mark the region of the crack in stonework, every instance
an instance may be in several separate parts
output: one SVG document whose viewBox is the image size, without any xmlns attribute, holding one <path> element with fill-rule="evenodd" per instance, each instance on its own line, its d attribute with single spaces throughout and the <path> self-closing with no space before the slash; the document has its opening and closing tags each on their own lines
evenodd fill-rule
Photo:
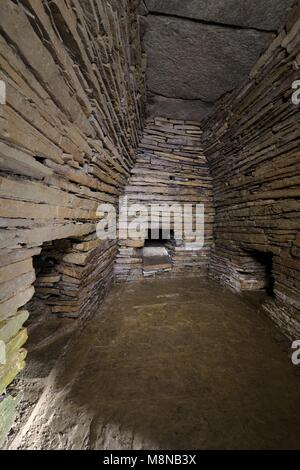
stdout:
<svg viewBox="0 0 300 470">
<path fill-rule="evenodd" d="M 142 3 L 144 7 L 147 12 L 147 16 L 149 13 L 149 9 L 145 1 L 146 0 L 142 0 L 141 3 Z"/>
<path fill-rule="evenodd" d="M 160 17 L 160 16 L 190 21 L 192 22 L 199 23 L 204 25 L 217 27 L 222 28 L 227 28 L 235 30 L 253 31 L 263 33 L 273 34 L 277 34 L 277 30 L 269 30 L 253 27 L 234 25 L 227 23 L 223 23 L 212 21 L 201 19 L 192 18 L 179 15 L 160 12 L 152 11 L 146 6 L 148 13 L 144 16 L 150 16 L 148 15 L 156 16 Z"/>
<path fill-rule="evenodd" d="M 201 98 L 186 98 L 170 96 L 165 95 L 161 93 L 154 92 L 153 90 L 148 89 L 148 93 L 150 93 L 153 95 L 155 95 L 166 99 L 170 99 L 186 101 L 199 101 L 205 104 L 210 105 L 215 105 L 216 103 L 220 98 L 219 98 L 216 100 L 211 100 L 213 101 L 203 99 Z"/>
</svg>

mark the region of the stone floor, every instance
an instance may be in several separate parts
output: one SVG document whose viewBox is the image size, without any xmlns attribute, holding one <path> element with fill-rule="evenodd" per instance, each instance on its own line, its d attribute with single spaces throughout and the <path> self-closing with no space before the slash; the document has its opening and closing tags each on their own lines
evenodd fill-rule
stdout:
<svg viewBox="0 0 300 470">
<path fill-rule="evenodd" d="M 258 308 L 245 299 L 235 295 L 212 282 L 199 279 L 163 279 L 118 285 L 112 290 L 99 314 L 74 336 L 64 354 L 58 361 L 48 377 L 46 386 L 26 422 L 10 442 L 10 448 L 33 449 L 268 449 L 300 449 L 300 384 L 299 369 L 292 366 L 287 345 L 274 327 Z M 31 357 L 29 352 L 29 371 Z"/>
</svg>

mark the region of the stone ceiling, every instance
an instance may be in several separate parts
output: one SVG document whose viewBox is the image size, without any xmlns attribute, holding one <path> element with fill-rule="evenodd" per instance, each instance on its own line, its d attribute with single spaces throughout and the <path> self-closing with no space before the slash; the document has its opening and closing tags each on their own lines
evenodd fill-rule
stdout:
<svg viewBox="0 0 300 470">
<path fill-rule="evenodd" d="M 150 115 L 157 115 L 185 119 L 200 120 L 213 111 L 216 102 L 224 95 L 232 90 L 244 80 L 261 54 L 272 40 L 278 30 L 284 23 L 295 0 L 148 0 L 141 0 L 140 12 L 144 17 L 143 45 L 148 57 L 147 81 L 148 95 L 148 107 Z"/>
</svg>

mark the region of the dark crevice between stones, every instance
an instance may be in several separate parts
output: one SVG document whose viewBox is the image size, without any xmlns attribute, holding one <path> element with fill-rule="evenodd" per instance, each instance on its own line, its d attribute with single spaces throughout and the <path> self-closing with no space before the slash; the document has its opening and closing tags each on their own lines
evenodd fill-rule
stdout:
<svg viewBox="0 0 300 470">
<path fill-rule="evenodd" d="M 149 10 L 147 5 L 144 0 L 141 0 L 141 3 L 147 13 L 146 12 L 147 16 L 149 14 Z"/>
<path fill-rule="evenodd" d="M 213 105 L 217 102 L 215 101 L 205 100 L 201 98 L 186 98 L 178 96 L 174 97 L 175 96 L 170 96 L 155 92 L 155 91 L 148 89 L 148 93 L 152 95 L 158 96 L 167 99 L 174 100 L 178 100 L 196 102 L 201 102 L 209 105 Z"/>
<path fill-rule="evenodd" d="M 199 23 L 205 25 L 214 27 L 227 28 L 235 30 L 255 31 L 256 32 L 272 34 L 277 34 L 277 30 L 271 30 L 258 28 L 247 26 L 243 26 L 235 25 L 224 23 L 211 21 L 200 19 L 192 18 L 174 14 L 165 13 L 161 12 L 151 11 L 146 7 L 148 12 L 145 16 L 150 16 L 167 17 L 172 18 L 189 21 L 196 23 Z"/>
</svg>

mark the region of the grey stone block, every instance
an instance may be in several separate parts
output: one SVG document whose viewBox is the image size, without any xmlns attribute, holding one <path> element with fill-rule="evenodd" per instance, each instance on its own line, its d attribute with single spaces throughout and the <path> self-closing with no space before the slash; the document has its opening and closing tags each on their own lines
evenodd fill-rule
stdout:
<svg viewBox="0 0 300 470">
<path fill-rule="evenodd" d="M 288 10 L 295 4 L 295 0 L 204 0 L 144 0 L 150 12 L 154 12 L 180 16 L 188 18 L 236 26 L 247 27 L 272 31 L 276 30 L 283 24 L 287 17 Z"/>
<path fill-rule="evenodd" d="M 158 116 L 166 118 L 200 121 L 212 113 L 215 105 L 206 103 L 200 100 L 185 100 L 173 98 L 167 98 L 157 95 L 149 94 L 148 99 L 148 105 L 147 109 L 149 117 L 154 117 Z"/>
<path fill-rule="evenodd" d="M 273 34 L 249 30 L 240 30 L 202 24 L 176 18 L 151 16 L 147 17 L 148 27 L 144 37 L 144 45 L 148 58 L 147 81 L 149 92 L 160 95 L 166 98 L 180 98 L 184 100 L 201 100 L 211 105 L 224 94 L 232 90 L 245 79 L 262 52 L 273 38 Z"/>
</svg>

